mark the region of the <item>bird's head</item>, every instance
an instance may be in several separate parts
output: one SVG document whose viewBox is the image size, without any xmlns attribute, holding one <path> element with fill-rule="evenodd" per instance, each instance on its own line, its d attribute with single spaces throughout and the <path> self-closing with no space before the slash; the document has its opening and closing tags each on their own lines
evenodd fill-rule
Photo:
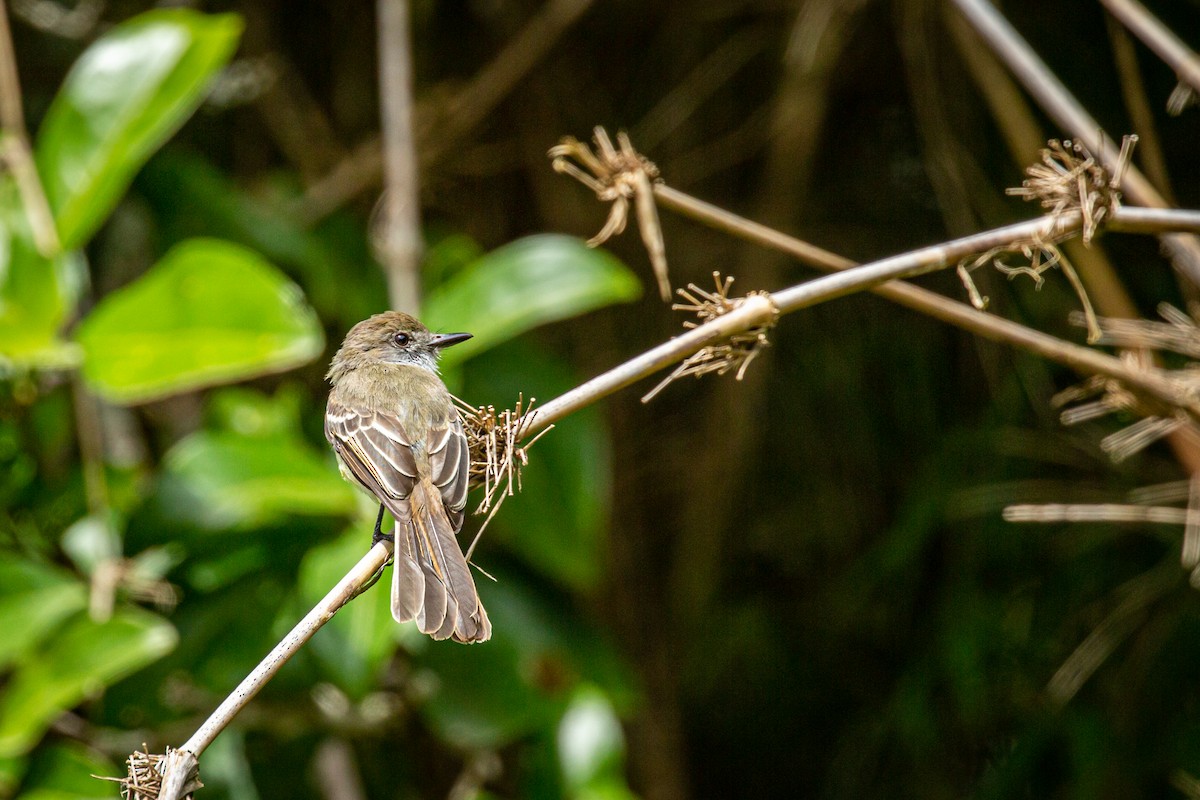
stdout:
<svg viewBox="0 0 1200 800">
<path fill-rule="evenodd" d="M 469 333 L 436 334 L 432 332 L 416 318 L 404 312 L 388 311 L 373 316 L 357 324 L 348 332 L 342 345 L 333 359 L 328 378 L 336 379 L 338 373 L 348 371 L 368 364 L 383 363 L 410 364 L 437 373 L 438 357 L 442 348 L 470 339 L 473 335 Z"/>
</svg>

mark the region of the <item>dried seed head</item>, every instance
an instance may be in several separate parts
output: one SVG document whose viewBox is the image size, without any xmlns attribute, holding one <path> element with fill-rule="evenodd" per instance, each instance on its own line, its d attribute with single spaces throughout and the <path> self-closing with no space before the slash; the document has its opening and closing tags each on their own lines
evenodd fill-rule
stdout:
<svg viewBox="0 0 1200 800">
<path fill-rule="evenodd" d="M 469 559 L 480 536 L 505 499 L 521 489 L 521 469 L 528 464 L 528 451 L 538 439 L 554 426 L 548 426 L 527 443 L 521 444 L 532 419 L 533 397 L 526 405 L 520 395 L 514 407 L 497 412 L 493 405 L 475 407 L 456 397 L 452 398 L 461 413 L 464 430 L 468 441 L 470 459 L 469 478 L 472 486 L 483 486 L 483 497 L 475 513 L 486 513 L 487 517 L 466 553 Z"/>
<path fill-rule="evenodd" d="M 687 375 L 700 376 L 714 372 L 720 376 L 736 369 L 735 379 L 742 380 L 750 363 L 769 342 L 768 332 L 774 327 L 778 317 L 777 311 L 768 323 L 751 329 L 734 333 L 718 344 L 708 346 L 688 357 L 660 383 L 641 399 L 647 403 L 672 382 Z M 722 278 L 719 272 L 713 272 L 715 290 L 706 291 L 691 283 L 686 289 L 677 290 L 678 295 L 687 302 L 673 304 L 672 309 L 693 312 L 699 320 L 683 322 L 684 327 L 689 329 L 710 322 L 739 307 L 746 297 L 729 298 L 728 293 L 734 279 L 730 277 Z M 751 293 L 769 297 L 766 292 Z"/>
<path fill-rule="evenodd" d="M 1102 222 L 1119 207 L 1121 195 L 1119 189 L 1124 172 L 1130 160 L 1138 137 L 1132 135 L 1124 137 L 1116 165 L 1111 173 L 1093 157 L 1082 142 L 1069 140 L 1050 140 L 1047 147 L 1041 150 L 1041 163 L 1030 166 L 1026 171 L 1027 177 L 1020 187 L 1007 189 L 1007 194 L 1037 201 L 1053 216 L 1075 211 L 1081 212 L 1083 219 L 1082 237 L 1085 244 L 1090 242 Z"/>
<path fill-rule="evenodd" d="M 172 752 L 169 747 L 166 755 L 135 751 L 127 757 L 127 775 L 123 778 L 93 775 L 92 777 L 119 783 L 121 796 L 126 800 L 157 800 L 161 792 L 164 777 L 162 771 Z M 196 779 L 191 785 L 196 789 L 204 786 Z M 143 748 L 149 749 L 144 743 Z"/>
<path fill-rule="evenodd" d="M 614 147 L 606 131 L 600 126 L 594 129 L 595 151 L 573 137 L 566 137 L 548 151 L 554 171 L 572 176 L 591 189 L 601 201 L 612 203 L 607 220 L 601 231 L 587 242 L 589 246 L 598 246 L 614 235 L 623 232 L 627 224 L 630 198 L 634 201 L 640 232 L 648 253 L 664 302 L 670 301 L 671 294 L 664 243 L 653 195 L 653 184 L 662 181 L 657 166 L 634 149 L 627 134 L 623 132 L 616 134 L 619 147 Z"/>
</svg>

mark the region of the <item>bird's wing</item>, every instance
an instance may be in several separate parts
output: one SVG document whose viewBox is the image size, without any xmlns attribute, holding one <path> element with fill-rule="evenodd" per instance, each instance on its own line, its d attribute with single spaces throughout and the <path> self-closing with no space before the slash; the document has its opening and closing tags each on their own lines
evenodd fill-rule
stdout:
<svg viewBox="0 0 1200 800">
<path fill-rule="evenodd" d="M 373 494 L 399 519 L 402 512 L 397 501 L 407 499 L 418 476 L 416 461 L 411 440 L 395 415 L 379 411 L 367 411 L 347 406 L 331 397 L 325 419 L 325 434 L 337 454 L 354 478 Z"/>
<path fill-rule="evenodd" d="M 453 636 L 458 641 L 481 641 L 490 635 L 490 625 L 479 601 L 468 566 L 455 537 L 463 521 L 469 470 L 468 446 L 458 414 L 452 407 L 447 418 L 430 426 L 421 448 L 427 456 L 419 466 L 413 442 L 396 416 L 382 410 L 366 411 L 351 408 L 331 398 L 326 414 L 325 433 L 349 473 L 391 511 L 398 523 L 393 572 L 392 611 L 397 621 L 417 620 L 420 629 L 438 639 Z"/>
</svg>

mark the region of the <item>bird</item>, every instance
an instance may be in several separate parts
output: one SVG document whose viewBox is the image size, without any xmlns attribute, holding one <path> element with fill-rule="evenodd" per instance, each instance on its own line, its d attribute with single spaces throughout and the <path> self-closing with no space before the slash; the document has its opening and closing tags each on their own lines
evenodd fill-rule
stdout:
<svg viewBox="0 0 1200 800">
<path fill-rule="evenodd" d="M 472 338 L 470 333 L 435 334 L 414 317 L 401 311 L 386 311 L 353 325 L 334 357 L 326 377 L 331 385 L 323 429 L 334 451 L 343 477 L 375 498 L 380 506 L 373 539 L 394 538 L 391 613 L 396 622 L 415 620 L 419 629 L 436 640 L 450 639 L 462 643 L 484 642 L 491 637 L 491 623 L 479 597 L 469 566 L 456 538 L 464 519 L 470 462 L 468 443 L 459 414 L 437 368 L 441 349 Z M 385 507 L 395 519 L 392 538 L 380 531 Z"/>
</svg>

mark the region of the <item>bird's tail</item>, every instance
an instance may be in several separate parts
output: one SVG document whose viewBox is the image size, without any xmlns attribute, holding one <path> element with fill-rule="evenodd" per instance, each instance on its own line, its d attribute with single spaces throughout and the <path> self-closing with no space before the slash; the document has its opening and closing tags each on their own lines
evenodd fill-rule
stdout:
<svg viewBox="0 0 1200 800">
<path fill-rule="evenodd" d="M 396 527 L 395 560 L 393 568 L 392 612 L 395 619 L 402 622 L 415 619 L 420 630 L 436 639 L 452 638 L 456 641 L 469 643 L 486 641 L 491 635 L 490 621 L 479 599 L 470 569 L 460 548 L 439 491 L 427 478 L 416 482 L 407 501 L 409 514 L 400 514 Z"/>
</svg>

